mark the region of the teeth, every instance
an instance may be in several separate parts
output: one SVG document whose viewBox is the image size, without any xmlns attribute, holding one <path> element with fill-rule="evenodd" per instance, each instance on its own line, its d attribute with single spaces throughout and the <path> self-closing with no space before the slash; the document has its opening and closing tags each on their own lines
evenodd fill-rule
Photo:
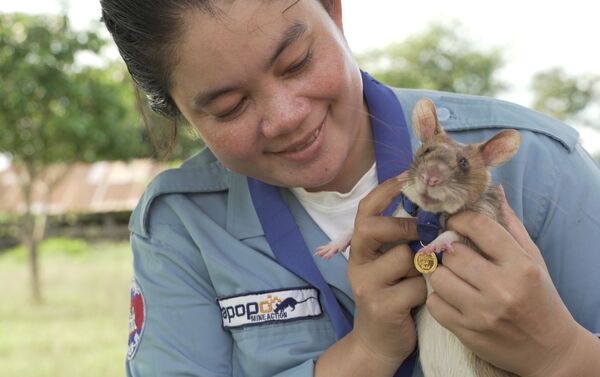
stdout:
<svg viewBox="0 0 600 377">
<path fill-rule="evenodd" d="M 294 151 L 299 151 L 305 148 L 309 145 L 313 143 L 319 135 L 320 129 L 317 129 L 313 134 L 311 138 L 305 143 L 295 148 Z"/>
</svg>

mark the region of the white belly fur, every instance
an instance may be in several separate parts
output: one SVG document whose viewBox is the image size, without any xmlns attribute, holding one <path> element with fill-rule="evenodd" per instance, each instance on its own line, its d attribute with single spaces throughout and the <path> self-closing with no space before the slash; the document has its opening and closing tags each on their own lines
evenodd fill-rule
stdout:
<svg viewBox="0 0 600 377">
<path fill-rule="evenodd" d="M 462 343 L 456 336 L 437 322 L 431 315 L 424 304 L 419 310 L 415 318 L 417 331 L 420 363 L 425 377 L 514 377 L 514 374 L 501 370 L 482 360 L 466 347 Z M 394 212 L 392 216 L 412 218 L 401 205 Z M 428 296 L 433 292 L 430 281 L 430 275 L 424 275 L 427 285 Z"/>
<path fill-rule="evenodd" d="M 416 325 L 418 337 L 420 363 L 425 377 L 498 377 L 515 376 L 510 373 L 496 368 L 479 358 L 462 344 L 460 340 L 452 333 L 438 323 L 431 315 L 425 305 L 419 309 L 416 318 Z M 424 275 L 427 285 L 428 295 L 432 292 L 429 275 Z"/>
</svg>

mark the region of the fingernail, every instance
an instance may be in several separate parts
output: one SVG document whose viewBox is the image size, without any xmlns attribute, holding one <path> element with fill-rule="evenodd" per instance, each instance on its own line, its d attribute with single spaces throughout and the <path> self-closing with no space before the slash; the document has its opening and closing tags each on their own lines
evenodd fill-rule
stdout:
<svg viewBox="0 0 600 377">
<path fill-rule="evenodd" d="M 503 195 L 501 196 L 505 196 L 505 192 L 503 187 L 501 183 L 499 186 L 498 184 L 498 191 Z"/>
<path fill-rule="evenodd" d="M 404 171 L 404 172 L 397 176 L 396 175 L 396 180 L 402 185 L 406 184 L 408 181 L 409 180 L 408 175 L 408 171 Z"/>
</svg>

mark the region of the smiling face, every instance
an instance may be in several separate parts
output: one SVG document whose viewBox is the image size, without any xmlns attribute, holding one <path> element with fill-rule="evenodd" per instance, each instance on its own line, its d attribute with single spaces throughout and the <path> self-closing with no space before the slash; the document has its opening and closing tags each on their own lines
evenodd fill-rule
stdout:
<svg viewBox="0 0 600 377">
<path fill-rule="evenodd" d="M 361 75 L 342 34 L 341 3 L 337 1 L 331 16 L 317 0 L 272 0 L 219 1 L 220 9 L 216 16 L 199 11 L 184 14 L 184 30 L 178 49 L 177 63 L 172 73 L 172 87 L 170 93 L 181 112 L 197 131 L 216 157 L 231 170 L 280 186 L 299 186 L 315 190 L 322 189 L 338 191 L 348 191 L 374 161 L 369 121 L 363 100 Z"/>
</svg>

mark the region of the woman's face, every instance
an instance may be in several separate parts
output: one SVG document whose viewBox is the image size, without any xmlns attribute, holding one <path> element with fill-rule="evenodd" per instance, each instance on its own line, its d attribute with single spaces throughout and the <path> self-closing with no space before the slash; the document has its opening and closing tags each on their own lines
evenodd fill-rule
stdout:
<svg viewBox="0 0 600 377">
<path fill-rule="evenodd" d="M 183 19 L 184 31 L 178 49 L 177 64 L 172 73 L 173 84 L 171 94 L 181 112 L 197 131 L 216 157 L 229 169 L 280 186 L 295 186 L 342 191 L 346 189 L 357 161 L 367 158 L 363 144 L 369 143 L 370 129 L 363 101 L 361 75 L 342 35 L 341 4 L 330 16 L 317 0 L 245 0 L 219 2 L 222 12 L 215 16 L 199 11 L 186 13 Z"/>
</svg>

